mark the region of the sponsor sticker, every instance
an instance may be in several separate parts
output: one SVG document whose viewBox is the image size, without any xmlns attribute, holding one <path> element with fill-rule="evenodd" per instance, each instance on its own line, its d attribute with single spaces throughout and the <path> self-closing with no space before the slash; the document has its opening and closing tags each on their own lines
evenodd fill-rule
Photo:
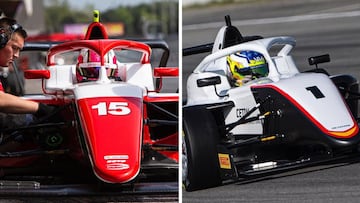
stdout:
<svg viewBox="0 0 360 203">
<path fill-rule="evenodd" d="M 220 168 L 225 169 L 231 169 L 231 165 L 230 158 L 229 154 L 223 154 L 219 153 L 218 156 L 219 160 Z"/>
<path fill-rule="evenodd" d="M 106 166 L 108 170 L 123 170 L 131 168 L 127 162 L 127 161 L 129 158 L 129 156 L 127 155 L 105 155 L 104 158 L 106 162 Z"/>
</svg>

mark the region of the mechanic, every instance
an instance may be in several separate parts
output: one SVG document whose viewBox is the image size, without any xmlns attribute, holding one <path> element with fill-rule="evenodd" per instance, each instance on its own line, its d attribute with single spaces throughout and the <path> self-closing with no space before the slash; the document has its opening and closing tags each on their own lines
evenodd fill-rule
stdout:
<svg viewBox="0 0 360 203">
<path fill-rule="evenodd" d="M 21 126 L 28 125 L 36 119 L 33 115 L 38 118 L 49 114 L 54 111 L 54 107 L 21 98 L 4 92 L 2 84 L 0 82 L 0 129 L 8 128 L 12 128 L 17 126 Z M 20 51 L 23 48 L 25 39 L 27 35 L 26 31 L 13 19 L 5 17 L 0 19 L 0 68 L 9 67 L 14 60 L 19 57 Z"/>
<path fill-rule="evenodd" d="M 268 65 L 263 55 L 260 53 L 253 51 L 241 51 L 227 56 L 227 63 L 228 75 L 231 85 L 237 87 L 242 86 L 248 82 L 255 79 L 267 76 L 269 72 Z"/>
</svg>

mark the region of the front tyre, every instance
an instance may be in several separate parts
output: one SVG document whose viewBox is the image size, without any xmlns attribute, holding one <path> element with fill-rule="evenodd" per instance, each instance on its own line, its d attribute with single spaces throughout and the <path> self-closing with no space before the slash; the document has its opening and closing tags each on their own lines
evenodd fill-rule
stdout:
<svg viewBox="0 0 360 203">
<path fill-rule="evenodd" d="M 186 190 L 190 191 L 208 188 L 217 186 L 221 184 L 221 179 L 217 153 L 217 145 L 219 142 L 219 134 L 215 120 L 211 112 L 203 108 L 193 107 L 184 108 L 183 142 L 183 156 L 184 154 L 183 163 L 183 182 Z"/>
</svg>

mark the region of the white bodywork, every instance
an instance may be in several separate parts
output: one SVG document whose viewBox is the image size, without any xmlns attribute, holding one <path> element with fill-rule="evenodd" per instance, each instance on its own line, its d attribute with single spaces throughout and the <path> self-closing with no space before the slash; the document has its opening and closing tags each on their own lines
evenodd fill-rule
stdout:
<svg viewBox="0 0 360 203">
<path fill-rule="evenodd" d="M 348 110 L 347 106 L 344 105 L 344 101 L 337 88 L 329 78 L 329 77 L 324 74 L 312 73 L 300 73 L 294 77 L 280 80 L 271 84 L 273 86 L 285 92 L 288 96 L 290 98 L 300 106 L 311 116 L 314 121 L 318 122 L 320 126 L 328 131 L 337 132 L 342 132 L 352 128 L 356 124 Z M 324 96 L 323 98 L 316 98 L 311 91 L 307 90 L 306 88 L 316 86 L 321 91 Z"/>
<path fill-rule="evenodd" d="M 342 132 L 348 130 L 353 127 L 356 123 L 349 112 L 339 92 L 327 75 L 315 73 L 300 73 L 289 53 L 296 43 L 292 37 L 281 36 L 256 40 L 243 43 L 226 48 L 220 49 L 223 37 L 224 28 L 219 31 L 211 54 L 204 58 L 189 77 L 187 83 L 187 92 L 188 96 L 186 106 L 227 102 L 231 101 L 236 106 L 228 112 L 225 112 L 225 123 L 228 124 L 236 121 L 245 113 L 256 105 L 256 101 L 250 87 L 262 86 L 266 84 L 270 86 L 281 90 L 288 97 L 304 109 L 312 121 L 318 124 L 323 130 L 328 131 Z M 232 87 L 227 77 L 227 71 L 226 56 L 243 50 L 251 50 L 261 53 L 265 58 L 268 63 L 269 73 L 267 77 L 254 80 L 240 87 Z M 230 132 L 237 134 L 263 134 L 263 128 L 261 120 L 257 120 L 246 124 L 239 125 Z M 221 83 L 216 85 L 216 90 L 220 97 L 216 93 L 213 85 L 202 87 L 197 87 L 197 79 L 213 77 L 218 75 L 221 79 Z M 317 99 L 306 87 L 316 86 L 326 97 Z M 271 50 L 275 45 L 279 51 L 274 55 L 270 55 Z M 256 110 L 250 117 L 259 115 L 260 111 Z"/>
<path fill-rule="evenodd" d="M 229 91 L 230 87 L 231 87 L 228 81 L 227 76 L 226 56 L 244 50 L 252 50 L 263 54 L 269 66 L 269 71 L 268 80 L 276 82 L 283 78 L 292 77 L 299 72 L 291 56 L 288 54 L 295 45 L 295 40 L 290 37 L 274 37 L 272 38 L 262 39 L 244 43 L 234 46 L 219 50 L 209 55 L 203 59 L 190 76 L 188 80 L 188 104 L 204 103 L 203 98 L 210 103 L 213 103 L 222 98 L 211 97 L 212 94 L 210 90 L 214 87 L 203 87 L 209 89 L 209 92 L 201 88 L 193 88 L 197 79 L 207 77 L 209 76 L 203 74 L 212 74 L 221 76 L 222 83 L 217 86 L 218 92 L 225 91 Z M 281 45 L 283 46 L 276 56 L 270 56 L 268 50 L 275 45 Z"/>
<path fill-rule="evenodd" d="M 132 63 L 127 64 L 123 63 L 119 65 L 119 71 L 122 82 L 125 86 L 125 83 L 134 85 L 144 88 L 144 93 L 147 91 L 155 91 L 154 82 L 153 70 L 150 64 Z M 75 72 L 76 65 L 55 65 L 48 67 L 51 77 L 45 81 L 45 90 L 49 92 L 66 91 L 73 90 L 78 84 L 76 80 Z M 104 65 L 100 70 L 99 79 L 95 82 L 100 83 L 111 83 L 106 74 Z M 95 94 L 102 94 L 100 92 Z"/>
</svg>

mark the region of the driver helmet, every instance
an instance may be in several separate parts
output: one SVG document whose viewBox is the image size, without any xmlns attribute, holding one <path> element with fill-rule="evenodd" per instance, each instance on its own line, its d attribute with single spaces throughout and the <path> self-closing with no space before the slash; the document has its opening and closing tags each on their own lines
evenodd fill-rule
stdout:
<svg viewBox="0 0 360 203">
<path fill-rule="evenodd" d="M 82 49 L 78 57 L 78 61 L 76 67 L 76 78 L 78 82 L 92 81 L 96 81 L 99 77 L 99 73 L 101 64 L 101 60 L 99 54 L 98 55 L 95 51 L 88 49 Z M 107 71 L 107 75 L 109 79 L 115 78 L 114 79 L 118 78 L 117 60 L 115 55 L 113 51 L 111 50 L 106 54 L 104 56 L 104 64 Z"/>
<path fill-rule="evenodd" d="M 227 57 L 227 64 L 231 78 L 236 81 L 241 81 L 245 79 L 249 79 L 250 77 L 250 80 L 267 76 L 269 72 L 268 65 L 264 57 L 261 53 L 253 51 L 241 51 L 235 53 L 228 56 Z"/>
</svg>

